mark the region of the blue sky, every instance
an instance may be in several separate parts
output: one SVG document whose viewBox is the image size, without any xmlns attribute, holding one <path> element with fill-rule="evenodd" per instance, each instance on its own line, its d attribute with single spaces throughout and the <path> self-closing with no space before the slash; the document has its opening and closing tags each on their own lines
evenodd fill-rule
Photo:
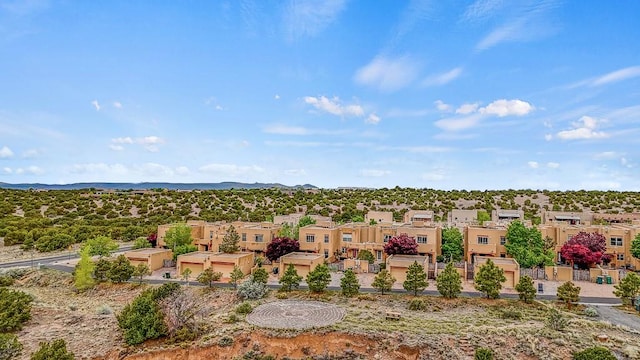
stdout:
<svg viewBox="0 0 640 360">
<path fill-rule="evenodd" d="M 633 0 L 610 1 L 498 0 L 456 1 L 343 0 L 251 1 L 92 1 L 0 0 L 0 182 L 64 183 L 92 181 L 138 182 L 149 181 L 190 182 L 278 182 L 289 185 L 309 183 L 322 187 L 356 186 L 373 187 L 424 187 L 442 189 L 591 189 L 640 191 L 640 2 Z"/>
</svg>

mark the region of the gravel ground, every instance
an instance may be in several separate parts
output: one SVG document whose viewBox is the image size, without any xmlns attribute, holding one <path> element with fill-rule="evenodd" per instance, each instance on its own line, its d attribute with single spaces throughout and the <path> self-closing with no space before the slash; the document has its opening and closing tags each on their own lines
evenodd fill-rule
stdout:
<svg viewBox="0 0 640 360">
<path fill-rule="evenodd" d="M 595 308 L 597 309 L 601 319 L 609 322 L 615 325 L 619 325 L 627 327 L 640 333 L 640 317 L 636 314 L 630 314 L 611 306 L 601 305 L 596 305 Z"/>
</svg>

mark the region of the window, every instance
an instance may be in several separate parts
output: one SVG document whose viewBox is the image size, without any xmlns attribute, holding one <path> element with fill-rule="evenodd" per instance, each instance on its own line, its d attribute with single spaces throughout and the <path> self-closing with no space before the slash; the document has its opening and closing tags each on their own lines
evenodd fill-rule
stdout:
<svg viewBox="0 0 640 360">
<path fill-rule="evenodd" d="M 382 260 L 382 251 L 380 250 L 376 250 L 376 259 L 378 260 Z"/>
<path fill-rule="evenodd" d="M 329 236 L 330 235 L 326 234 L 324 236 L 324 243 L 329 243 Z"/>
<path fill-rule="evenodd" d="M 417 238 L 417 243 L 420 244 L 426 244 L 427 242 L 427 236 L 425 235 L 418 235 Z"/>
<path fill-rule="evenodd" d="M 480 244 L 484 245 L 488 244 L 488 237 L 486 236 L 478 236 L 477 239 L 477 243 Z"/>
<path fill-rule="evenodd" d="M 392 235 L 386 234 L 384 236 L 383 242 L 384 240 L 384 243 L 388 243 L 389 241 L 392 237 Z"/>
<path fill-rule="evenodd" d="M 306 237 L 306 242 L 309 243 L 314 243 L 315 241 L 315 235 L 313 234 L 307 234 Z"/>
<path fill-rule="evenodd" d="M 624 261 L 624 254 L 617 254 L 617 260 L 620 261 Z"/>
<path fill-rule="evenodd" d="M 345 254 L 347 250 L 346 247 L 342 247 L 341 249 L 341 253 L 344 254 Z"/>
<path fill-rule="evenodd" d="M 343 234 L 342 239 L 343 242 L 352 242 L 352 234 Z"/>
<path fill-rule="evenodd" d="M 571 238 L 575 235 L 569 234 L 567 236 L 567 241 L 571 240 Z"/>
<path fill-rule="evenodd" d="M 613 237 L 611 238 L 610 239 L 610 245 L 613 246 L 621 246 L 623 245 L 623 241 L 622 238 L 618 237 Z"/>
<path fill-rule="evenodd" d="M 263 242 L 263 235 L 261 234 L 256 234 L 255 237 L 255 242 Z"/>
<path fill-rule="evenodd" d="M 326 249 L 324 251 L 324 257 L 327 258 L 329 257 L 329 251 L 330 250 Z"/>
<path fill-rule="evenodd" d="M 500 239 L 500 245 L 504 245 L 506 244 L 506 240 L 505 236 L 501 236 Z"/>
<path fill-rule="evenodd" d="M 242 239 L 242 241 L 246 241 L 247 239 L 246 233 L 242 233 L 241 237 Z"/>
<path fill-rule="evenodd" d="M 506 254 L 505 253 L 501 253 L 500 256 L 502 258 L 506 258 Z"/>
<path fill-rule="evenodd" d="M 210 235 L 209 233 L 210 237 L 211 240 L 213 237 L 214 231 L 210 231 Z"/>
</svg>

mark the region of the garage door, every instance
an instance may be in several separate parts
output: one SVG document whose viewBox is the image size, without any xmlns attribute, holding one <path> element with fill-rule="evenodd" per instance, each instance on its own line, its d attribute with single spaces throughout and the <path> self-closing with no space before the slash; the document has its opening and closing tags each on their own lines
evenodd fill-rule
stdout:
<svg viewBox="0 0 640 360">
<path fill-rule="evenodd" d="M 190 277 L 191 279 L 195 279 L 203 270 L 203 264 L 187 263 L 181 263 L 181 267 L 180 271 L 183 272 L 188 268 L 191 269 L 191 273 Z"/>
<path fill-rule="evenodd" d="M 225 263 L 223 264 L 219 263 L 215 263 L 211 265 L 214 272 L 221 272 L 223 278 L 229 278 L 231 273 L 233 270 L 234 266 L 233 264 Z"/>
<path fill-rule="evenodd" d="M 310 267 L 307 265 L 294 265 L 295 268 L 299 276 L 306 277 L 307 275 L 310 271 Z"/>
<path fill-rule="evenodd" d="M 505 272 L 505 276 L 506 280 L 503 284 L 504 287 L 509 288 L 514 288 L 514 272 Z"/>
</svg>

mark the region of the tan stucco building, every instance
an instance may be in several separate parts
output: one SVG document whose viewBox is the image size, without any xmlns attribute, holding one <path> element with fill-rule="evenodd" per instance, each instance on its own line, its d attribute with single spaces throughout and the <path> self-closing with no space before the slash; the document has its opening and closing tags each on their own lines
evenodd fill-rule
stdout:
<svg viewBox="0 0 640 360">
<path fill-rule="evenodd" d="M 318 266 L 324 263 L 324 259 L 322 255 L 314 253 L 293 252 L 280 257 L 279 274 L 280 277 L 291 263 L 296 270 L 298 275 L 302 276 L 304 278 L 308 273 L 312 271 Z"/>
<path fill-rule="evenodd" d="M 213 271 L 222 273 L 222 278 L 229 278 L 235 266 L 238 266 L 242 271 L 245 276 L 251 273 L 251 270 L 254 265 L 254 252 L 239 252 L 237 253 L 217 253 L 212 255 L 209 259 L 210 265 Z"/>
<path fill-rule="evenodd" d="M 428 271 L 429 261 L 428 257 L 424 256 L 416 255 L 392 255 L 387 258 L 386 263 L 386 267 L 391 274 L 396 280 L 399 283 L 403 283 L 406 279 L 406 273 L 409 267 L 416 262 L 424 267 L 425 273 Z"/>
<path fill-rule="evenodd" d="M 170 249 L 156 248 L 142 248 L 144 249 L 139 249 L 127 251 L 124 255 L 130 262 L 133 266 L 137 266 L 139 264 L 146 264 L 152 272 L 153 271 L 163 268 L 165 260 L 172 260 L 173 254 Z"/>
<path fill-rule="evenodd" d="M 512 258 L 488 257 L 480 256 L 476 256 L 474 262 L 474 274 L 478 275 L 479 268 L 483 265 L 490 259 L 494 262 L 496 266 L 500 268 L 504 271 L 504 275 L 507 280 L 503 283 L 503 287 L 508 288 L 514 288 L 519 283 L 520 277 L 520 267 L 516 260 Z"/>
</svg>

